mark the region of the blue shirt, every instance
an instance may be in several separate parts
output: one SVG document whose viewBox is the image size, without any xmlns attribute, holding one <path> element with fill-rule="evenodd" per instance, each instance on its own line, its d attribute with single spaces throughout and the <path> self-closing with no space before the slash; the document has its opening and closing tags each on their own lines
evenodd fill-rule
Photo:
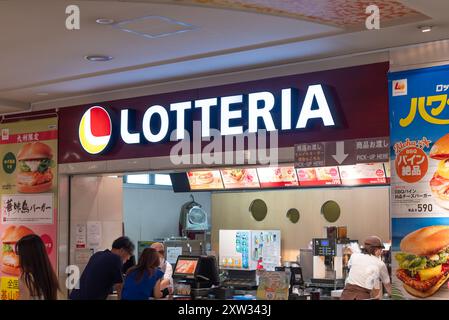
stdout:
<svg viewBox="0 0 449 320">
<path fill-rule="evenodd" d="M 138 274 L 136 270 L 127 275 L 125 279 L 121 295 L 121 300 L 147 300 L 151 297 L 153 297 L 153 293 L 156 282 L 162 278 L 164 274 L 160 269 L 156 269 L 151 276 L 146 270 L 141 280 L 137 282 L 136 278 Z"/>
<path fill-rule="evenodd" d="M 105 300 L 112 291 L 113 285 L 119 283 L 123 283 L 122 268 L 122 262 L 119 256 L 113 253 L 109 250 L 106 250 L 95 253 L 89 260 L 80 278 L 79 289 L 74 289 L 70 295 L 70 299 L 75 300 Z"/>
</svg>

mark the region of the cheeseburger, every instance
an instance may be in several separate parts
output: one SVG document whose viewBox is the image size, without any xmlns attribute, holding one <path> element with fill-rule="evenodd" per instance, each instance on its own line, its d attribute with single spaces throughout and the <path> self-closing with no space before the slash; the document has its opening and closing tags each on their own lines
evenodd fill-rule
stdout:
<svg viewBox="0 0 449 320">
<path fill-rule="evenodd" d="M 12 225 L 5 229 L 1 236 L 2 246 L 2 252 L 1 271 L 8 274 L 16 276 L 20 275 L 19 264 L 19 257 L 16 255 L 15 248 L 16 243 L 23 237 L 27 235 L 33 234 L 32 230 L 24 226 L 16 226 Z"/>
<path fill-rule="evenodd" d="M 399 264 L 399 267 L 396 273 L 397 278 L 403 282 L 404 287 L 407 292 L 416 297 L 423 298 L 433 295 L 444 283 L 449 277 L 449 226 L 429 226 L 417 230 L 409 234 L 403 238 L 400 244 L 401 253 L 397 253 L 395 257 Z"/>
<path fill-rule="evenodd" d="M 53 156 L 51 148 L 46 144 L 39 142 L 26 143 L 19 152 L 17 156 L 19 163 L 19 172 L 17 175 L 17 191 L 23 193 L 37 193 L 44 192 L 51 189 L 53 176 L 51 169 Z"/>
<path fill-rule="evenodd" d="M 437 140 L 430 151 L 429 156 L 434 159 L 440 160 L 437 169 L 432 178 L 430 182 L 431 191 L 437 204 L 443 208 L 449 209 L 449 134 L 446 135 Z"/>
</svg>

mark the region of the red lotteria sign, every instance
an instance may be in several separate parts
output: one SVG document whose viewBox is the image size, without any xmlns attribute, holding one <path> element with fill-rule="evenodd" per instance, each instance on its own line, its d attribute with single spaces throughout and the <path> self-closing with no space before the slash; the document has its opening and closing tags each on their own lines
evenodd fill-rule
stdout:
<svg viewBox="0 0 449 320">
<path fill-rule="evenodd" d="M 212 136 L 212 130 L 218 131 L 220 136 L 234 136 L 246 133 L 256 133 L 261 129 L 271 132 L 278 131 L 278 147 L 291 147 L 298 143 L 331 140 L 388 136 L 388 95 L 386 75 L 389 63 L 377 63 L 368 65 L 226 85 L 98 103 L 92 105 L 64 108 L 59 111 L 59 124 L 64 130 L 64 135 L 59 136 L 59 163 L 139 158 L 144 157 L 169 156 L 172 148 L 180 141 L 187 140 L 193 145 L 196 137 L 191 137 L 193 122 L 200 123 L 199 145 L 205 145 L 201 140 Z"/>
</svg>

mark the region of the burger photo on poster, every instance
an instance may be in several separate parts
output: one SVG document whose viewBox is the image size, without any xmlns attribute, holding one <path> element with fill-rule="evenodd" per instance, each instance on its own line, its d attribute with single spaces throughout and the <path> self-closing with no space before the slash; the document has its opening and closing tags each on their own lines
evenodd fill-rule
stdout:
<svg viewBox="0 0 449 320">
<path fill-rule="evenodd" d="M 401 252 L 396 254 L 394 258 L 398 261 L 399 266 L 396 272 L 396 277 L 403 282 L 404 289 L 411 295 L 418 298 L 425 298 L 434 295 L 446 281 L 449 277 L 449 226 L 443 225 L 437 225 L 435 226 L 430 226 L 418 229 L 406 235 L 400 242 L 400 248 Z"/>
<path fill-rule="evenodd" d="M 23 237 L 27 235 L 34 234 L 32 230 L 24 226 L 19 226 L 11 225 L 6 228 L 3 232 L 0 239 L 2 243 L 1 260 L 1 268 L 0 268 L 3 273 L 15 276 L 19 276 L 20 272 L 19 267 L 19 258 L 15 251 L 15 247 L 17 242 Z"/>
<path fill-rule="evenodd" d="M 446 134 L 434 143 L 429 153 L 429 157 L 436 160 L 440 160 L 438 164 L 437 169 L 430 181 L 430 187 L 436 203 L 441 207 L 445 209 L 449 209 L 449 134 Z"/>
<path fill-rule="evenodd" d="M 53 181 L 53 175 L 51 168 L 54 164 L 52 159 L 53 157 L 53 153 L 51 147 L 44 143 L 40 142 L 25 143 L 17 155 L 17 159 L 19 162 L 19 171 L 16 176 L 17 182 L 17 191 L 21 193 L 39 193 L 47 191 L 52 188 Z"/>
</svg>

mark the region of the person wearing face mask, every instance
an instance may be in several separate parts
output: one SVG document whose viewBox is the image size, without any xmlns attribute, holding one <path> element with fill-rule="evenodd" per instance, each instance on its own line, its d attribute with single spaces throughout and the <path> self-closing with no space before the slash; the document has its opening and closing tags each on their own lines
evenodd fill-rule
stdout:
<svg viewBox="0 0 449 320">
<path fill-rule="evenodd" d="M 163 279 L 161 280 L 160 287 L 163 294 L 165 296 L 173 293 L 173 279 L 172 277 L 173 273 L 173 269 L 171 265 L 168 261 L 165 260 L 165 249 L 163 244 L 158 242 L 151 244 L 151 248 L 155 249 L 158 253 L 160 258 L 160 265 L 159 267 L 164 273 Z"/>
<path fill-rule="evenodd" d="M 123 280 L 122 268 L 124 264 L 133 254 L 135 246 L 131 240 L 127 237 L 120 237 L 113 242 L 111 250 L 107 250 L 96 252 L 89 260 L 79 280 L 79 287 L 71 291 L 70 300 L 105 300 L 114 288 L 117 292 L 119 300 L 120 299 Z"/>
<path fill-rule="evenodd" d="M 360 253 L 355 253 L 351 255 L 347 266 L 350 268 L 348 277 L 346 281 L 345 287 L 339 300 L 363 300 L 380 297 L 380 292 L 379 279 L 391 297 L 391 286 L 390 279 L 386 265 L 381 259 L 382 251 L 384 247 L 380 238 L 376 236 L 369 236 L 364 242 L 364 250 Z"/>
</svg>

